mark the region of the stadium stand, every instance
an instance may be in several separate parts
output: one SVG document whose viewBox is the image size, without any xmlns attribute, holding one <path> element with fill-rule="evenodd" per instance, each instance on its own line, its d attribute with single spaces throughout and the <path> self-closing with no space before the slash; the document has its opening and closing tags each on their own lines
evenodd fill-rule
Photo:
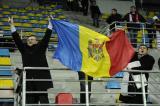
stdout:
<svg viewBox="0 0 160 106">
<path fill-rule="evenodd" d="M 62 10 L 62 6 L 58 4 L 55 3 L 55 4 L 44 6 L 33 7 L 29 6 L 25 8 L 10 8 L 10 7 L 6 5 L 0 6 L 0 29 L 4 31 L 0 34 L 4 37 L 0 37 L 0 47 L 15 48 L 15 45 L 13 41 L 12 40 L 11 36 L 10 27 L 8 23 L 8 17 L 12 16 L 13 17 L 15 21 L 15 25 L 18 31 L 22 37 L 28 36 L 32 34 L 33 34 L 39 37 L 40 39 L 44 34 L 45 30 L 47 27 L 48 14 L 49 15 L 53 15 L 54 18 L 58 20 L 66 20 L 67 22 L 67 18 L 63 15 Z M 52 34 L 51 42 L 57 42 L 58 39 L 57 38 L 55 31 L 53 31 L 53 36 Z M 49 46 L 50 49 L 53 49 L 53 46 Z M 5 42 L 8 44 L 4 44 Z M 2 43 L 3 41 L 4 43 Z"/>
<path fill-rule="evenodd" d="M 12 73 L 10 68 L 11 64 L 9 49 L 0 49 L 0 105 L 9 106 L 13 106 L 14 102 L 14 86 L 12 78 Z"/>
</svg>

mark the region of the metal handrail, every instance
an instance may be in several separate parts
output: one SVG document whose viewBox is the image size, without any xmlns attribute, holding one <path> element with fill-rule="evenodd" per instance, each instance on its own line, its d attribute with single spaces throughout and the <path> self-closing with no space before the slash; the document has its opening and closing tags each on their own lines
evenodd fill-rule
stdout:
<svg viewBox="0 0 160 106">
<path fill-rule="evenodd" d="M 27 80 L 28 81 L 52 81 L 54 80 L 40 79 L 26 79 L 26 76 L 25 75 L 27 70 L 28 70 L 32 69 L 34 71 L 33 69 L 38 70 L 38 69 L 49 70 L 71 70 L 67 68 L 56 68 L 40 67 L 25 67 L 21 69 L 24 69 L 23 74 L 23 84 L 22 89 L 23 87 L 22 95 L 23 93 L 22 101 L 23 99 L 23 105 L 21 106 L 28 106 L 35 105 L 37 106 L 44 105 L 48 106 L 47 105 L 53 106 L 58 105 L 65 105 L 63 104 L 25 104 L 25 99 L 24 101 L 26 93 L 48 93 L 47 91 L 43 92 L 39 91 L 27 91 L 25 90 L 26 84 L 25 86 Z M 148 106 L 151 105 L 146 103 L 146 99 L 145 95 L 147 94 L 154 95 L 160 95 L 160 93 L 158 92 L 145 92 L 144 88 L 143 88 L 144 86 L 142 86 L 143 90 L 143 92 L 127 92 L 127 94 L 143 94 L 144 104 L 138 104 L 139 105 L 137 106 L 143 105 L 141 106 L 146 106 L 146 105 Z M 160 71 L 155 71 L 139 70 L 126 70 L 123 72 L 130 72 L 134 73 L 134 72 L 138 73 L 136 72 L 145 73 L 160 73 Z M 143 85 L 144 85 L 144 83 L 160 84 L 159 82 L 155 82 L 149 81 L 150 82 L 145 82 L 142 80 L 140 81 L 118 81 L 121 83 L 126 83 L 130 82 L 141 83 Z M 117 94 L 121 93 L 119 91 L 117 92 L 105 91 L 107 92 L 96 92 L 90 91 L 92 92 L 87 91 L 88 95 L 89 93 L 96 94 Z M 65 80 L 61 79 L 56 79 L 53 81 L 68 82 L 74 82 L 87 81 L 85 80 L 71 80 L 63 79 Z M 105 82 L 109 80 L 107 79 L 102 79 L 98 80 L 93 80 L 90 82 L 101 82 L 105 81 Z M 97 104 L 95 103 L 96 104 L 91 103 L 91 105 L 89 102 L 85 104 L 81 104 L 81 105 L 90 106 Z M 71 91 L 70 93 L 76 94 L 85 93 L 87 92 L 75 92 Z M 108 105 L 101 103 L 97 105 L 99 106 L 103 106 L 112 105 L 110 104 L 106 104 Z M 120 104 L 127 105 L 127 104 L 119 103 L 111 103 L 115 105 Z M 80 105 L 78 104 L 65 104 L 66 106 L 69 105 Z M 152 104 L 152 106 L 159 106 L 156 104 Z M 58 93 L 53 91 L 52 91 L 51 93 Z M 134 105 L 134 104 L 129 104 L 130 105 Z M 135 106 L 136 105 L 137 105 L 136 103 Z"/>
</svg>

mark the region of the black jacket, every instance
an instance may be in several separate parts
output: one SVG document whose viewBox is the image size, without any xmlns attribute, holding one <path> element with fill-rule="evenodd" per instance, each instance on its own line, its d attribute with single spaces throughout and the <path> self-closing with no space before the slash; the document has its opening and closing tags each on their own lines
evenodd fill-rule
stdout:
<svg viewBox="0 0 160 106">
<path fill-rule="evenodd" d="M 90 5 L 91 17 L 94 18 L 99 18 L 99 17 L 101 14 L 99 7 L 96 5 L 92 5 L 91 7 Z"/>
<path fill-rule="evenodd" d="M 138 53 L 136 52 L 134 56 L 131 60 L 131 62 L 136 61 L 140 61 L 141 66 L 139 67 L 135 67 L 131 69 L 136 70 L 152 70 L 153 66 L 155 62 L 155 60 L 152 56 L 148 54 L 143 56 L 144 57 L 138 58 Z M 149 77 L 149 74 L 147 73 L 145 73 L 146 77 L 147 81 Z M 133 73 L 134 75 L 137 74 L 141 74 L 139 73 Z"/>
<path fill-rule="evenodd" d="M 13 38 L 22 56 L 23 67 L 48 67 L 48 65 L 46 57 L 46 50 L 48 46 L 49 40 L 51 36 L 52 30 L 48 29 L 47 28 L 45 35 L 41 41 L 37 44 L 32 46 L 31 47 L 23 43 L 21 39 L 20 38 L 19 34 L 16 32 L 12 33 Z M 48 70 L 26 70 L 27 74 L 26 75 L 27 79 L 51 79 L 50 71 Z M 49 82 L 44 82 L 41 81 L 37 82 L 28 82 L 27 86 L 28 90 L 45 90 L 49 88 L 52 88 L 53 86 L 52 82 L 48 81 Z"/>
<path fill-rule="evenodd" d="M 110 24 L 113 22 L 117 21 L 121 21 L 122 17 L 121 15 L 117 13 L 118 14 L 113 15 L 113 14 L 109 16 L 106 20 L 107 23 Z"/>
</svg>

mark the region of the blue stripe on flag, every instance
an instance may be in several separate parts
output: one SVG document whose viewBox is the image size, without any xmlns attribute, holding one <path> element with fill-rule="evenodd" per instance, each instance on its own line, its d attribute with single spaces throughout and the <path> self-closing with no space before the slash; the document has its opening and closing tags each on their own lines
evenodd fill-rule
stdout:
<svg viewBox="0 0 160 106">
<path fill-rule="evenodd" d="M 72 70 L 79 71 L 80 71 L 82 63 L 82 55 L 80 50 L 79 35 L 79 26 L 75 24 L 69 23 L 64 21 L 58 20 L 52 20 L 52 23 L 58 35 L 58 46 L 53 57 L 54 58 L 59 59 L 61 63 L 68 67 L 72 69 Z"/>
</svg>

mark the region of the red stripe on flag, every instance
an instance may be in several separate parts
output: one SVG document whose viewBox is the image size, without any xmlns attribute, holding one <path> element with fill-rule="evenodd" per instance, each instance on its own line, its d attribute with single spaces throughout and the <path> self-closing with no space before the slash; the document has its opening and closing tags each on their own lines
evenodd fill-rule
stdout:
<svg viewBox="0 0 160 106">
<path fill-rule="evenodd" d="M 126 33 L 125 35 L 125 31 L 121 30 L 117 30 L 116 32 L 112 33 L 110 41 L 106 43 L 106 48 L 110 56 L 111 61 L 110 76 L 112 76 L 119 72 L 120 71 L 122 71 L 127 65 L 133 56 L 135 52 L 135 51 L 128 39 Z"/>
</svg>

